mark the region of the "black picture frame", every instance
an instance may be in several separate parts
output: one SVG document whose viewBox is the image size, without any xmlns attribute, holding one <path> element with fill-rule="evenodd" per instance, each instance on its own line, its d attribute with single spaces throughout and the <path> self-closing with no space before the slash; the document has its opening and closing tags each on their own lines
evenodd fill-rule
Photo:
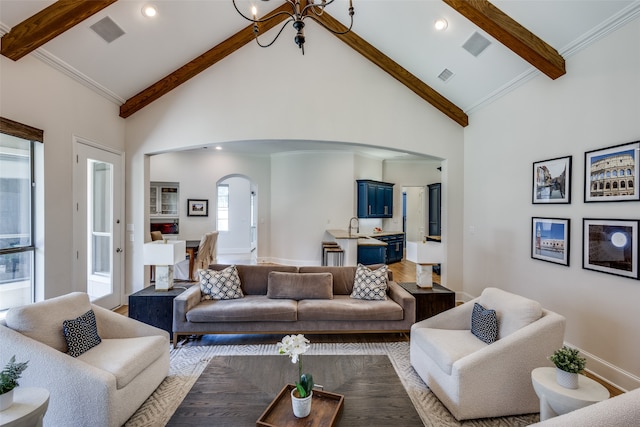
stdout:
<svg viewBox="0 0 640 427">
<path fill-rule="evenodd" d="M 572 163 L 572 156 L 566 156 L 557 158 L 539 161 L 533 163 L 532 188 L 532 204 L 571 204 L 571 181 L 572 175 L 571 171 Z"/>
<path fill-rule="evenodd" d="M 636 280 L 640 279 L 638 264 L 639 258 L 638 253 L 640 249 L 638 235 L 640 224 L 640 220 L 622 219 L 605 219 L 583 218 L 583 268 L 589 270 L 631 278 Z"/>
<path fill-rule="evenodd" d="M 187 214 L 189 216 L 193 216 L 208 217 L 208 199 L 188 199 Z"/>
<path fill-rule="evenodd" d="M 640 168 L 640 141 L 637 141 L 585 152 L 584 202 L 607 202 L 636 201 L 640 200 L 640 192 L 638 179 Z"/>
<path fill-rule="evenodd" d="M 570 262 L 570 219 L 564 218 L 532 217 L 531 228 L 531 258 L 543 261 L 569 266 Z"/>
</svg>

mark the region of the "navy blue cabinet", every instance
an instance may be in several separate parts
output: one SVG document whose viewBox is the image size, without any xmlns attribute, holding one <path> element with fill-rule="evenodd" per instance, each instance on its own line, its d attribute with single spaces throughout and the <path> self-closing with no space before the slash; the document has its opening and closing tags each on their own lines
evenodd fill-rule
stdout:
<svg viewBox="0 0 640 427">
<path fill-rule="evenodd" d="M 357 252 L 357 262 L 364 265 L 385 264 L 387 247 L 382 245 L 359 245 Z"/>
<path fill-rule="evenodd" d="M 374 236 L 376 239 L 387 243 L 386 260 L 384 262 L 388 264 L 401 261 L 403 257 L 404 249 L 404 234 L 392 234 L 394 235 Z"/>
<path fill-rule="evenodd" d="M 359 218 L 391 218 L 393 215 L 393 184 L 384 182 L 369 180 L 357 180 L 358 204 L 357 214 Z"/>
<path fill-rule="evenodd" d="M 429 201 L 429 207 L 428 211 L 429 219 L 428 236 L 441 236 L 441 185 L 442 184 L 438 183 L 428 185 Z"/>
</svg>

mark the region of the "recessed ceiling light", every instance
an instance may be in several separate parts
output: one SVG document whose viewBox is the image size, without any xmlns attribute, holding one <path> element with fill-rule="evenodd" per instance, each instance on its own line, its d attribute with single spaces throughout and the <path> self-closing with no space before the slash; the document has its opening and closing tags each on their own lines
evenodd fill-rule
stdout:
<svg viewBox="0 0 640 427">
<path fill-rule="evenodd" d="M 434 24 L 435 29 L 439 31 L 443 31 L 444 30 L 448 27 L 448 22 L 443 18 L 439 18 L 441 19 L 436 20 Z"/>
<path fill-rule="evenodd" d="M 151 4 L 148 4 L 143 6 L 142 11 L 143 16 L 148 17 L 152 17 L 156 16 L 157 12 L 157 10 L 156 6 Z"/>
<path fill-rule="evenodd" d="M 222 147 L 220 146 L 216 146 L 215 149 L 218 150 L 222 150 Z"/>
</svg>

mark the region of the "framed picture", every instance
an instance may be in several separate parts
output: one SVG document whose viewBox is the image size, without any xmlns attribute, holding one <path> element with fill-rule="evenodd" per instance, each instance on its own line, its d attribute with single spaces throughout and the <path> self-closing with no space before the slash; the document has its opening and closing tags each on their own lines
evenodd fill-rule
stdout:
<svg viewBox="0 0 640 427">
<path fill-rule="evenodd" d="M 589 219 L 584 218 L 583 223 L 583 268 L 596 271 L 632 278 L 639 279 L 638 262 L 638 231 L 640 220 Z"/>
<path fill-rule="evenodd" d="M 632 143 L 624 144 L 598 150 L 590 151 L 585 153 L 585 202 L 640 201 L 640 192 L 638 188 L 638 174 L 640 170 L 638 159 L 640 155 L 640 140 Z"/>
<path fill-rule="evenodd" d="M 188 216 L 204 216 L 204 217 L 208 216 L 208 200 L 204 199 L 188 199 L 188 207 L 187 212 Z"/>
<path fill-rule="evenodd" d="M 533 163 L 533 192 L 533 204 L 569 204 L 571 199 L 571 170 L 572 156 L 557 158 Z"/>
<path fill-rule="evenodd" d="M 540 260 L 560 264 L 565 266 L 569 266 L 570 234 L 570 219 L 532 217 L 531 246 L 531 257 Z"/>
</svg>

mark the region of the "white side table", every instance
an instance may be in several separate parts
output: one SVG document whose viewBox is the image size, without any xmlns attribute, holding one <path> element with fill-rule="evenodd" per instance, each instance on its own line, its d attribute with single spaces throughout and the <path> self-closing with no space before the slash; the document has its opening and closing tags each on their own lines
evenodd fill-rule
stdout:
<svg viewBox="0 0 640 427">
<path fill-rule="evenodd" d="M 0 412 L 0 426 L 5 427 L 42 427 L 43 418 L 48 407 L 49 399 L 49 393 L 46 389 L 31 387 L 18 387 L 14 389 L 14 404 L 5 410 Z"/>
<path fill-rule="evenodd" d="M 609 398 L 609 393 L 607 389 L 597 382 L 583 375 L 579 375 L 579 387 L 575 389 L 566 388 L 558 384 L 556 380 L 556 368 L 544 367 L 533 369 L 531 376 L 534 389 L 540 400 L 540 421 L 567 413 Z"/>
</svg>

